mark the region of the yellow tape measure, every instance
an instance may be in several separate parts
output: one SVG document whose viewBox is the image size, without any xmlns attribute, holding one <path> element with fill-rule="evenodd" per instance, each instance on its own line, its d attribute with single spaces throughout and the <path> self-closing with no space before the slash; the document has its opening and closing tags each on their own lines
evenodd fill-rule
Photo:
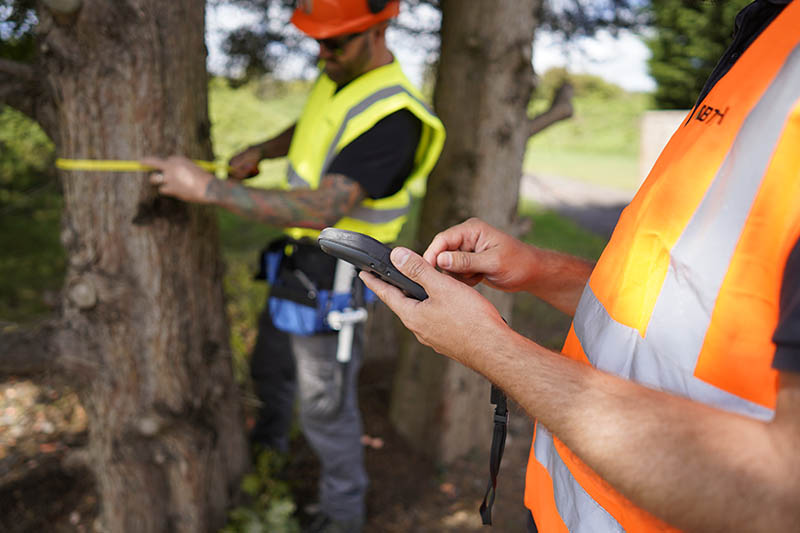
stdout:
<svg viewBox="0 0 800 533">
<path fill-rule="evenodd" d="M 57 158 L 55 164 L 57 168 L 64 170 L 89 171 L 112 172 L 131 172 L 156 170 L 154 167 L 148 166 L 133 160 L 105 160 L 79 159 Z M 194 160 L 193 162 L 205 170 L 212 172 L 220 170 L 228 172 L 232 168 L 226 164 L 200 160 Z"/>
</svg>

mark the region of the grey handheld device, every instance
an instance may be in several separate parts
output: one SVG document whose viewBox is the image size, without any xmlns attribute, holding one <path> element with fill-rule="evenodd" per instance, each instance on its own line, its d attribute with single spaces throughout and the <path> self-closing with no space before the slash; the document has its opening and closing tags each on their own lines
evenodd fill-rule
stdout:
<svg viewBox="0 0 800 533">
<path fill-rule="evenodd" d="M 429 296 L 421 286 L 404 275 L 395 268 L 390 259 L 391 248 L 371 237 L 361 233 L 329 227 L 322 230 L 318 238 L 318 243 L 323 252 L 348 262 L 360 269 L 369 272 L 383 280 L 404 291 L 408 296 L 421 300 L 425 300 Z"/>
</svg>

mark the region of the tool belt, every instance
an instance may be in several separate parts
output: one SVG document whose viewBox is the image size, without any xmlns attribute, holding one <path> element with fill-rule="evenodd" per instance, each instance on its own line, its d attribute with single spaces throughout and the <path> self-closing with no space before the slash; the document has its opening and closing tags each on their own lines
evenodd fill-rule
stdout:
<svg viewBox="0 0 800 533">
<path fill-rule="evenodd" d="M 334 332 L 326 320 L 330 311 L 339 311 L 349 307 L 355 307 L 356 302 L 373 301 L 375 297 L 356 276 L 349 292 L 341 293 L 332 291 L 337 259 L 321 251 L 315 242 L 307 238 L 298 240 L 287 237 L 282 237 L 273 241 L 262 251 L 259 272 L 255 279 L 265 279 L 270 285 L 268 307 L 273 323 L 277 329 L 293 334 L 306 336 Z"/>
</svg>

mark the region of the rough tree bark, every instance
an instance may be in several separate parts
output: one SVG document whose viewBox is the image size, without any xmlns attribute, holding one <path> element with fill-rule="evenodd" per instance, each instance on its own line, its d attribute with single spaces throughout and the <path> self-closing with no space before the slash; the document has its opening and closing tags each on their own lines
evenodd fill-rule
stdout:
<svg viewBox="0 0 800 533">
<path fill-rule="evenodd" d="M 534 15 L 541 0 L 519 0 L 504 2 L 489 0 L 442 0 L 441 54 L 434 97 L 435 109 L 447 128 L 448 138 L 441 158 L 429 181 L 421 219 L 417 249 L 423 249 L 439 231 L 473 216 L 479 217 L 507 232 L 519 233 L 515 222 L 524 149 L 529 136 L 572 114 L 569 86 L 559 90 L 551 108 L 540 116 L 528 120 L 527 109 L 534 86 L 531 58 L 534 32 L 537 22 Z M 390 413 L 392 422 L 405 437 L 422 451 L 446 463 L 477 448 L 489 448 L 492 423 L 488 381 L 470 370 L 432 352 L 407 335 L 394 383 Z M 512 304 L 511 295 L 481 287 L 481 291 L 510 323 Z"/>
<path fill-rule="evenodd" d="M 233 380 L 221 280 L 222 268 L 213 211 L 158 197 L 144 173 L 63 172 L 64 205 L 62 241 L 69 257 L 60 325 L 44 328 L 36 335 L 16 333 L 5 341 L 0 370 L 32 375 L 32 361 L 52 363 L 51 369 L 69 373 L 89 417 L 88 453 L 101 497 L 104 530 L 117 532 L 216 531 L 222 526 L 248 459 L 237 391 Z M 205 0 L 43 0 L 39 10 L 40 55 L 34 66 L 0 62 L 0 99 L 37 119 L 54 141 L 60 158 L 138 159 L 144 155 L 178 153 L 205 159 L 211 155 L 204 39 Z"/>
</svg>

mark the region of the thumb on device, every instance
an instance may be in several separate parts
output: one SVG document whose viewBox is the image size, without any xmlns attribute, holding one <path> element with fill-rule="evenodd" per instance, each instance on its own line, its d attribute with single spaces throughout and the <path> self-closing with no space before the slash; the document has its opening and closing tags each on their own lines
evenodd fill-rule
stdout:
<svg viewBox="0 0 800 533">
<path fill-rule="evenodd" d="M 435 272 L 435 269 L 420 256 L 408 249 L 403 247 L 395 247 L 391 253 L 390 258 L 396 268 L 410 279 L 425 287 L 426 281 L 430 281 L 430 271 Z"/>
<path fill-rule="evenodd" d="M 420 301 L 407 296 L 399 289 L 382 280 L 366 271 L 362 271 L 359 276 L 369 288 L 395 312 L 402 317 L 404 312 L 408 312 L 411 308 L 420 303 Z M 417 254 L 406 248 L 396 247 L 391 252 L 390 259 L 395 268 L 411 280 L 416 282 L 424 288 L 424 284 L 431 281 L 429 269 L 433 270 L 433 274 L 439 274 Z"/>
</svg>

